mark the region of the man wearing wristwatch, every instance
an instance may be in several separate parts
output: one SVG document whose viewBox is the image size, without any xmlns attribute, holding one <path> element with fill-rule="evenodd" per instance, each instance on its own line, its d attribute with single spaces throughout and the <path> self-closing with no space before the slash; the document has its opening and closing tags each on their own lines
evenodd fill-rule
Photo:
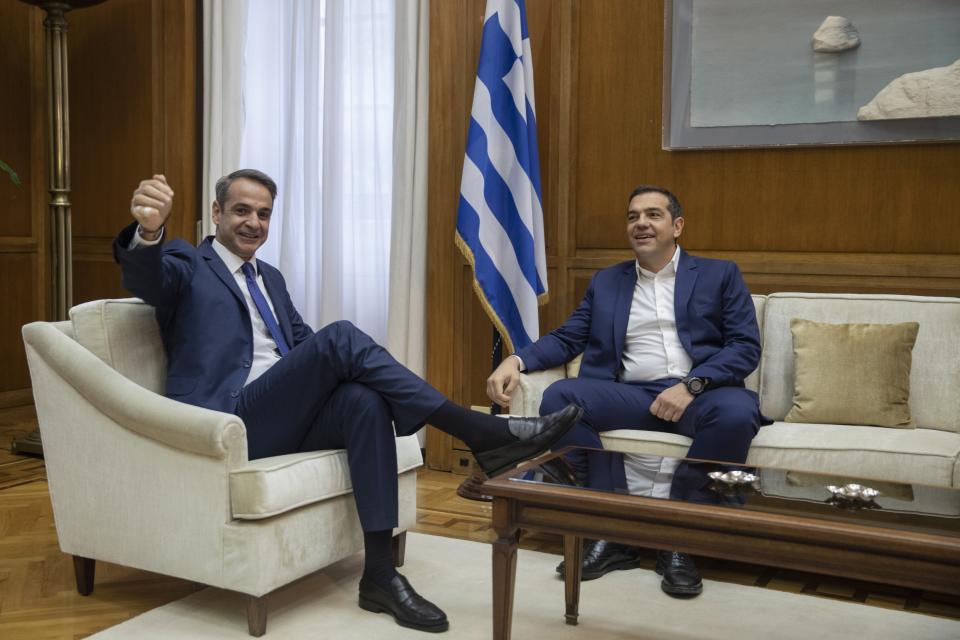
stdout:
<svg viewBox="0 0 960 640">
<path fill-rule="evenodd" d="M 693 438 L 687 457 L 735 463 L 745 461 L 751 441 L 761 425 L 757 394 L 744 388 L 744 380 L 759 364 L 760 340 L 754 305 L 737 266 L 732 262 L 691 256 L 677 245 L 685 223 L 677 198 L 666 189 L 642 184 L 630 194 L 626 219 L 626 234 L 637 259 L 603 269 L 594 276 L 580 305 L 562 326 L 504 360 L 486 382 L 489 398 L 506 407 L 522 371 L 547 370 L 583 354 L 579 377 L 557 381 L 545 390 L 540 410 L 542 414 L 573 401 L 585 409 L 581 420 L 555 446 L 603 447 L 598 432 L 626 428 L 672 432 Z M 703 585 L 692 559 L 685 553 L 660 551 L 657 556 L 657 571 L 663 574 L 662 590 L 674 597 L 700 594 Z M 595 540 L 584 552 L 582 579 L 598 578 L 611 570 L 639 566 L 638 549 L 620 544 Z M 611 490 L 615 487 L 614 471 L 597 456 L 582 453 L 568 460 L 588 487 Z M 672 487 L 676 492 L 682 469 L 678 468 Z"/>
</svg>

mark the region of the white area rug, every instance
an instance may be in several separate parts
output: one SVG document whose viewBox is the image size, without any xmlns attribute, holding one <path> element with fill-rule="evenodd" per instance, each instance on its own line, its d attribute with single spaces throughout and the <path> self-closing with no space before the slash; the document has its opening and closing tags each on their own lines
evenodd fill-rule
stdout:
<svg viewBox="0 0 960 640">
<path fill-rule="evenodd" d="M 535 638 L 596 640 L 633 639 L 661 640 L 751 638 L 817 640 L 856 638 L 875 640 L 947 640 L 960 638 L 960 622 L 929 616 L 707 580 L 703 595 L 687 601 L 668 598 L 659 588 L 660 578 L 654 572 L 639 569 L 616 572 L 581 585 L 580 625 L 565 625 L 563 584 L 554 574 L 557 556 L 523 550 L 519 551 L 512 637 L 518 640 Z M 365 612 L 357 607 L 357 586 L 363 558 L 359 554 L 276 593 L 270 600 L 266 639 L 292 639 L 354 640 L 426 638 L 437 637 L 397 626 L 390 615 Z M 412 533 L 408 535 L 405 574 L 419 592 L 445 610 L 451 623 L 449 632 L 438 637 L 479 640 L 492 637 L 491 590 L 491 547 L 483 544 Z M 210 588 L 146 613 L 93 636 L 98 640 L 248 639 L 244 597 Z"/>
</svg>

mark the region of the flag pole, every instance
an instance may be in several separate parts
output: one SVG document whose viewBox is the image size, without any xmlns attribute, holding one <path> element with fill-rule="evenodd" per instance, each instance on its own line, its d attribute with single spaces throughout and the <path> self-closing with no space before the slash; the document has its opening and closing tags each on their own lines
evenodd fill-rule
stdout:
<svg viewBox="0 0 960 640">
<path fill-rule="evenodd" d="M 498 367 L 502 359 L 502 338 L 497 328 L 494 326 L 492 330 L 493 332 L 493 345 L 491 359 L 492 359 L 491 368 L 491 374 Z M 500 405 L 495 402 L 491 402 L 491 415 L 499 415 L 501 411 Z"/>
</svg>

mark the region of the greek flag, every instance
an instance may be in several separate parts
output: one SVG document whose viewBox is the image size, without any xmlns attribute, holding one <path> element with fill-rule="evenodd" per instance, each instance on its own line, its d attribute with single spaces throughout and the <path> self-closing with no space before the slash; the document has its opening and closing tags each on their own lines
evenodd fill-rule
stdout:
<svg viewBox="0 0 960 640">
<path fill-rule="evenodd" d="M 473 268 L 475 292 L 512 353 L 539 338 L 538 305 L 548 300 L 539 163 L 536 130 L 532 59 L 524 0 L 488 0 L 464 164 L 458 212 L 456 243 Z"/>
</svg>

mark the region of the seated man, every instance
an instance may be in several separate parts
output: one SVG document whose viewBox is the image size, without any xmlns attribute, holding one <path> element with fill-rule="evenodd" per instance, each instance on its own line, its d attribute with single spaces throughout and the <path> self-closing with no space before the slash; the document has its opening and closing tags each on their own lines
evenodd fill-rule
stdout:
<svg viewBox="0 0 960 640">
<path fill-rule="evenodd" d="M 180 239 L 161 245 L 164 224 L 170 214 L 174 194 L 162 174 L 141 182 L 131 201 L 132 222 L 114 241 L 114 254 L 122 269 L 123 285 L 155 308 L 168 361 L 167 395 L 175 400 L 240 416 L 246 425 L 250 459 L 311 450 L 345 448 L 365 545 L 365 563 L 358 604 L 366 610 L 390 612 L 399 624 L 426 631 L 445 631 L 449 625 L 444 612 L 418 594 L 394 568 L 390 536 L 398 521 L 395 433 L 409 436 L 427 422 L 465 441 L 488 476 L 497 474 L 547 449 L 579 419 L 580 409 L 573 406 L 543 418 L 505 420 L 460 408 L 392 358 L 388 352 L 347 321 L 336 322 L 313 333 L 294 308 L 279 270 L 254 257 L 267 238 L 277 185 L 259 170 L 240 170 L 218 180 L 212 212 L 217 234 L 196 247 Z"/>
<path fill-rule="evenodd" d="M 744 388 L 744 380 L 759 363 L 760 341 L 754 306 L 737 267 L 732 262 L 694 257 L 682 251 L 677 243 L 684 226 L 680 203 L 672 193 L 657 186 L 638 186 L 629 197 L 625 229 L 636 259 L 601 270 L 593 278 L 581 303 L 563 326 L 504 360 L 487 381 L 489 398 L 506 406 L 523 370 L 549 369 L 583 353 L 579 377 L 556 382 L 546 389 L 540 409 L 543 414 L 572 401 L 585 409 L 581 421 L 553 447 L 572 445 L 602 448 L 598 432 L 621 428 L 669 431 L 693 438 L 687 457 L 743 463 L 761 421 L 757 394 Z M 661 551 L 657 554 L 657 571 L 663 574 L 662 589 L 673 596 L 691 596 L 702 592 L 702 583 L 692 559 L 685 553 Z M 601 540 L 592 542 L 584 554 L 582 579 L 597 578 L 612 570 L 639 566 L 638 549 Z M 616 471 L 606 457 L 587 455 L 569 461 L 588 487 L 614 490 Z M 673 494 L 692 495 L 699 470 L 682 468 L 675 473 Z"/>
</svg>

